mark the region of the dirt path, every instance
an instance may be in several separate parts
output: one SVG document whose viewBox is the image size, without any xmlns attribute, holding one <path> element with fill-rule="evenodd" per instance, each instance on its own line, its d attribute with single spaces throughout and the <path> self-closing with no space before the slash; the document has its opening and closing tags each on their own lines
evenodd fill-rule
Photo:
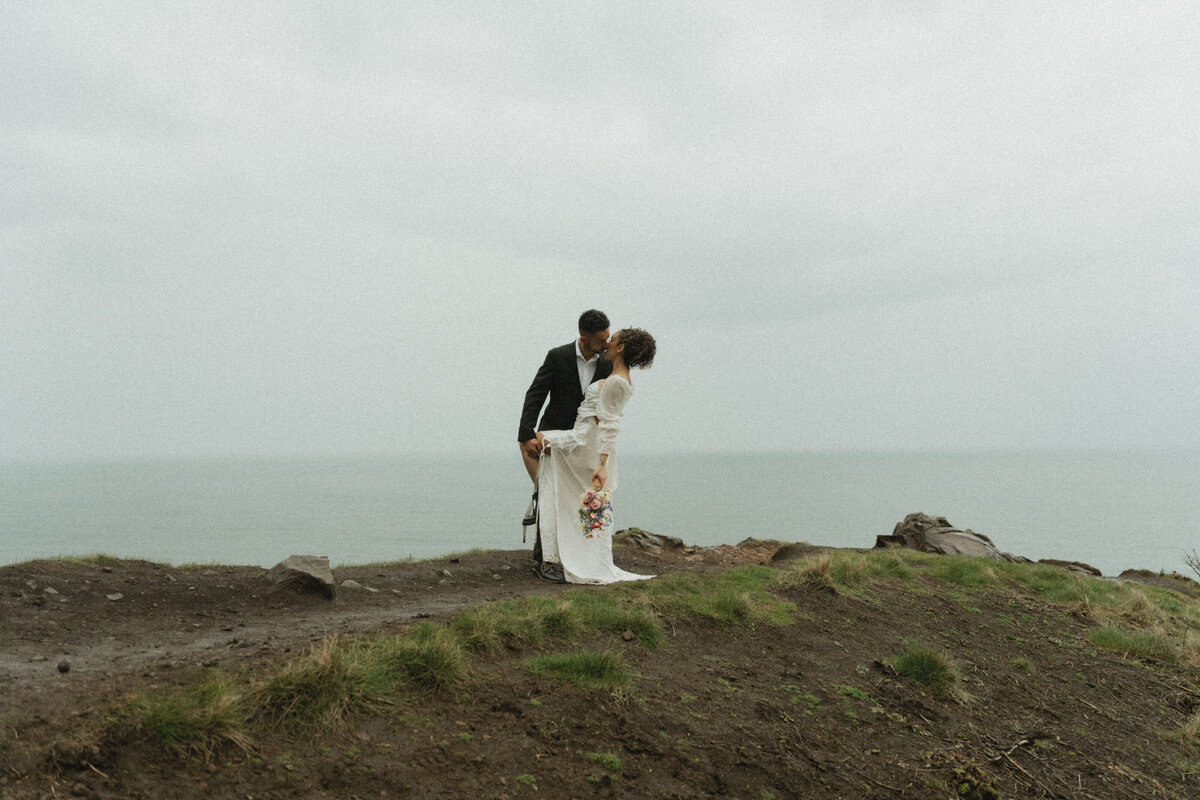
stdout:
<svg viewBox="0 0 1200 800">
<path fill-rule="evenodd" d="M 79 691 L 90 694 L 117 674 L 139 674 L 150 680 L 163 671 L 235 664 L 300 647 L 325 636 L 443 616 L 482 602 L 562 591 L 564 587 L 542 581 L 533 574 L 529 550 L 494 551 L 424 562 L 343 567 L 334 570 L 335 584 L 353 580 L 365 589 L 340 588 L 334 601 L 275 592 L 260 567 L 218 565 L 183 568 L 138 560 L 38 561 L 0 567 L 0 682 L 10 714 L 26 703 L 46 706 L 46 694 L 67 698 Z M 632 548 L 620 548 L 620 565 L 635 571 L 696 570 L 718 564 L 766 562 L 779 544 L 755 543 L 740 547 L 722 547 L 652 554 Z"/>
</svg>

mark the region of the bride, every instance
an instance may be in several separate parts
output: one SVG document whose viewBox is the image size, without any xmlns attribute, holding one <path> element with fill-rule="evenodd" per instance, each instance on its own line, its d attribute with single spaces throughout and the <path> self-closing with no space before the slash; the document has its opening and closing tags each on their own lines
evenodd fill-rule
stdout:
<svg viewBox="0 0 1200 800">
<path fill-rule="evenodd" d="M 539 565 L 538 575 L 548 580 L 560 580 L 553 565 L 560 563 L 566 582 L 600 584 L 650 578 L 655 576 L 630 573 L 615 566 L 612 560 L 612 524 L 586 536 L 579 517 L 582 495 L 590 487 L 615 491 L 618 485 L 618 464 L 615 444 L 624 407 L 633 391 L 629 369 L 650 367 L 655 354 L 655 341 L 649 333 L 639 328 L 626 328 L 613 335 L 605 353 L 612 364 L 612 373 L 606 378 L 588 386 L 572 429 L 539 432 L 537 436 L 542 447 L 538 468 L 539 521 L 544 560 L 549 564 Z"/>
</svg>

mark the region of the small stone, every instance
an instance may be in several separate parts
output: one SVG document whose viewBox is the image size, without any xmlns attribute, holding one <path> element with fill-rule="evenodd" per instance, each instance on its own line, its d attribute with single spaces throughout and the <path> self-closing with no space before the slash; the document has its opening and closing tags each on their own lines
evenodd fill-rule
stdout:
<svg viewBox="0 0 1200 800">
<path fill-rule="evenodd" d="M 442 579 L 438 581 L 438 585 L 444 585 L 448 584 L 449 581 L 445 579 Z"/>
<path fill-rule="evenodd" d="M 392 589 L 391 592 L 396 595 L 400 596 L 402 593 L 400 590 L 396 589 Z"/>
<path fill-rule="evenodd" d="M 501 579 L 501 575 L 497 573 L 492 575 L 492 579 L 495 580 L 499 580 Z"/>
<path fill-rule="evenodd" d="M 57 668 L 60 673 L 64 674 L 68 673 L 71 669 L 71 664 L 69 661 L 64 659 L 58 663 Z"/>
<path fill-rule="evenodd" d="M 58 595 L 59 593 L 58 591 L 51 587 L 48 586 L 43 589 L 45 595 Z"/>
<path fill-rule="evenodd" d="M 343 581 L 340 585 L 340 588 L 354 590 L 360 590 L 364 588 L 361 584 L 356 581 L 348 579 Z"/>
<path fill-rule="evenodd" d="M 106 599 L 116 602 L 121 600 L 125 596 L 121 593 L 114 593 L 112 594 L 107 594 Z"/>
<path fill-rule="evenodd" d="M 102 572 L 110 574 L 114 571 L 112 567 L 110 567 L 106 566 L 102 568 Z"/>
<path fill-rule="evenodd" d="M 452 577 L 452 573 L 448 570 L 443 569 L 441 573 L 444 577 L 448 577 L 446 578 Z"/>
<path fill-rule="evenodd" d="M 622 634 L 622 639 L 627 642 L 635 640 L 635 634 L 630 630 L 625 630 Z"/>
</svg>

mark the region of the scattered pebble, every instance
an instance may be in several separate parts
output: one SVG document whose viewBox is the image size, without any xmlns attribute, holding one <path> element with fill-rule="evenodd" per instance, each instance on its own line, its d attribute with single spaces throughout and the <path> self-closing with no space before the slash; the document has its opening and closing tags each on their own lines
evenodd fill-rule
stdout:
<svg viewBox="0 0 1200 800">
<path fill-rule="evenodd" d="M 71 663 L 67 660 L 61 660 L 57 666 L 58 672 L 64 674 L 68 673 L 71 669 Z"/>
<path fill-rule="evenodd" d="M 57 595 L 60 593 L 52 587 L 47 586 L 43 589 L 44 594 L 51 595 Z"/>
<path fill-rule="evenodd" d="M 124 595 L 120 593 L 115 593 L 111 594 L 107 594 L 105 598 L 113 602 L 119 601 L 123 599 Z"/>
<path fill-rule="evenodd" d="M 448 570 L 443 569 L 441 573 L 443 576 L 448 577 L 446 578 L 452 577 L 452 573 Z"/>
<path fill-rule="evenodd" d="M 635 634 L 630 630 L 625 630 L 622 634 L 622 639 L 627 642 L 634 640 Z"/>
<path fill-rule="evenodd" d="M 497 573 L 498 574 L 494 574 L 491 576 L 493 580 L 499 580 L 501 579 L 501 575 Z"/>
</svg>

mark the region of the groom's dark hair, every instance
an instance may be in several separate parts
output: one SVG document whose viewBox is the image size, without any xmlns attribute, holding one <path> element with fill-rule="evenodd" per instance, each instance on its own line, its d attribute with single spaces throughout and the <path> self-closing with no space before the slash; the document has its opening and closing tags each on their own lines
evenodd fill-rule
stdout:
<svg viewBox="0 0 1200 800">
<path fill-rule="evenodd" d="M 595 309 L 591 309 L 584 312 L 579 318 L 578 327 L 580 333 L 594 333 L 605 330 L 610 328 L 610 323 L 608 317 L 601 311 Z"/>
</svg>

